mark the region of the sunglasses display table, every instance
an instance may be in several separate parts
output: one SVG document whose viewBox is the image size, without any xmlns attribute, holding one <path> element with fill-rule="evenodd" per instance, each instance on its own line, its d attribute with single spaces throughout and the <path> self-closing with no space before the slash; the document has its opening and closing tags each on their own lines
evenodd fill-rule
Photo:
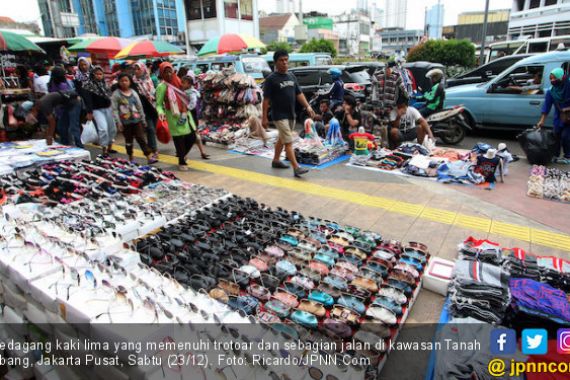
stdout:
<svg viewBox="0 0 570 380">
<path fill-rule="evenodd" d="M 79 148 L 54 144 L 51 146 L 47 146 L 44 140 L 29 140 L 24 141 L 0 143 L 0 175 L 10 174 L 16 171 L 33 167 L 37 167 L 46 164 L 61 161 L 79 161 L 91 158 L 89 151 Z"/>
<path fill-rule="evenodd" d="M 58 163 L 38 169 L 43 182 L 76 180 L 73 175 L 89 173 L 111 182 L 108 187 L 84 193 L 81 198 L 51 207 L 45 204 L 5 204 L 0 222 L 0 300 L 4 306 L 0 319 L 7 323 L 0 328 L 0 341 L 20 340 L 78 343 L 60 347 L 56 354 L 43 348 L 33 352 L 9 349 L 6 356 L 41 362 L 34 367 L 16 366 L 26 375 L 36 374 L 37 378 L 156 379 L 232 379 L 255 378 L 360 379 L 377 378 L 389 354 L 389 340 L 396 339 L 422 286 L 422 276 L 430 258 L 426 245 L 385 240 L 377 233 L 274 208 L 215 189 L 181 183 L 167 173 L 148 167 L 133 168 L 122 161 L 101 159 L 88 163 L 61 163 L 69 174 L 58 173 Z M 69 357 L 89 357 L 89 361 L 76 366 Z M 120 230 L 136 221 L 136 232 Z M 19 180 L 37 181 L 36 173 Z M 19 183 L 29 193 L 33 188 Z M 273 344 L 266 349 L 261 342 Z"/>
</svg>

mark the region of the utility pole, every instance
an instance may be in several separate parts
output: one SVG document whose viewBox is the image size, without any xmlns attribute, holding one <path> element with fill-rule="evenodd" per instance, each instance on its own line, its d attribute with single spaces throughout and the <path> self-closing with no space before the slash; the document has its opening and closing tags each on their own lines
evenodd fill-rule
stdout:
<svg viewBox="0 0 570 380">
<path fill-rule="evenodd" d="M 484 55 L 485 57 L 486 38 L 487 34 L 488 18 L 489 6 L 490 0 L 486 0 L 483 28 L 482 35 L 482 40 L 480 53 L 479 60 L 479 66 L 485 64 Z"/>
</svg>

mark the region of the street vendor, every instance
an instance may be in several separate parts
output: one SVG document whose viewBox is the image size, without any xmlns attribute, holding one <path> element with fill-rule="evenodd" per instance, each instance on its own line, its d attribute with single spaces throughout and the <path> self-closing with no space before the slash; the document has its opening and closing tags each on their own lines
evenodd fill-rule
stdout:
<svg viewBox="0 0 570 380">
<path fill-rule="evenodd" d="M 385 113 L 389 113 L 395 108 L 397 100 L 402 96 L 407 97 L 407 92 L 404 86 L 402 76 L 395 70 L 396 64 L 393 60 L 387 64 L 386 69 L 375 72 L 372 78 L 373 83 L 371 100 L 374 102 L 381 102 Z"/>
<path fill-rule="evenodd" d="M 408 105 L 408 100 L 403 97 L 398 100 L 396 108 L 390 114 L 390 120 L 391 124 L 389 133 L 390 139 L 390 146 L 393 149 L 405 142 L 410 142 L 415 140 L 422 145 L 426 136 L 435 141 L 435 139 L 429 125 L 417 109 Z"/>
<path fill-rule="evenodd" d="M 350 134 L 356 132 L 361 123 L 361 115 L 359 111 L 356 106 L 356 102 L 355 98 L 351 95 L 345 95 L 342 107 L 344 108 L 335 114 L 335 118 L 339 120 L 341 129 L 341 133 L 344 140 L 349 142 L 349 149 L 352 151 L 354 148 L 354 142 L 348 138 Z"/>
<path fill-rule="evenodd" d="M 80 105 L 80 101 L 77 93 L 74 91 L 63 92 L 63 91 L 48 93 L 39 100 L 36 108 L 40 113 L 44 115 L 48 122 L 48 127 L 46 133 L 46 145 L 53 145 L 54 136 L 56 129 L 57 120 L 54 112 L 57 107 L 60 106 L 72 108 Z"/>
<path fill-rule="evenodd" d="M 326 99 L 321 99 L 319 106 L 319 110 L 316 114 L 313 120 L 315 121 L 315 127 L 319 136 L 325 138 L 328 130 L 330 121 L 334 116 L 330 109 L 329 105 L 329 101 Z"/>
</svg>

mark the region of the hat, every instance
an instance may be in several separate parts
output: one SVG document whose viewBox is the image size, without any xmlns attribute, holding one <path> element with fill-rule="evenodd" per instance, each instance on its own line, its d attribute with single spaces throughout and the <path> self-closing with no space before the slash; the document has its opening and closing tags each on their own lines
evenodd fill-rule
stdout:
<svg viewBox="0 0 570 380">
<path fill-rule="evenodd" d="M 498 146 L 497 150 L 500 151 L 502 151 L 506 149 L 507 147 L 508 146 L 504 143 L 499 143 Z"/>
<path fill-rule="evenodd" d="M 492 159 L 495 158 L 497 151 L 496 149 L 490 148 L 492 149 L 488 149 L 486 153 L 485 152 L 484 157 L 488 159 Z"/>
</svg>

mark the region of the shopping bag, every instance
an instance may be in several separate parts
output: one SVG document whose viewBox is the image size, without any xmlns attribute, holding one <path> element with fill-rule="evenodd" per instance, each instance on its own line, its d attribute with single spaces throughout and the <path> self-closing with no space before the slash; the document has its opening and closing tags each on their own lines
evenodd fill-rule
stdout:
<svg viewBox="0 0 570 380">
<path fill-rule="evenodd" d="M 168 124 L 167 122 L 159 119 L 157 123 L 156 130 L 157 139 L 158 139 L 161 143 L 166 144 L 170 142 L 171 137 L 169 129 Z"/>
<path fill-rule="evenodd" d="M 85 124 L 82 125 L 83 129 L 81 135 L 81 140 L 82 144 L 98 143 L 99 139 L 98 133 L 96 128 L 95 125 L 92 120 L 88 120 Z"/>
<path fill-rule="evenodd" d="M 527 129 L 517 136 L 517 138 L 522 148 L 525 153 L 530 164 L 535 165 L 545 165 L 549 164 L 554 156 L 557 143 L 553 131 L 542 128 L 540 129 L 533 128 L 535 129 Z"/>
</svg>

